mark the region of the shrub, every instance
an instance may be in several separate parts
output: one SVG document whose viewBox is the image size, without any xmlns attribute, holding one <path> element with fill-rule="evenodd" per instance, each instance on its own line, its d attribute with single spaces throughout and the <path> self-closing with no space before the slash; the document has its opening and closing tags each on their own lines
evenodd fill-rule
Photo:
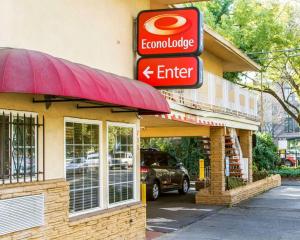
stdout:
<svg viewBox="0 0 300 240">
<path fill-rule="evenodd" d="M 265 133 L 258 133 L 256 138 L 257 142 L 256 141 L 256 146 L 253 150 L 253 160 L 259 171 L 264 170 L 271 170 L 276 168 L 280 163 L 280 159 L 278 155 L 278 151 L 277 147 L 273 141 L 272 137 L 269 134 Z"/>
<path fill-rule="evenodd" d="M 236 188 L 242 186 L 246 185 L 246 184 L 242 178 L 232 177 L 227 177 L 227 188 L 228 190 Z"/>
<path fill-rule="evenodd" d="M 274 174 L 279 174 L 283 177 L 292 177 L 290 178 L 296 177 L 300 177 L 300 167 L 294 168 L 288 167 L 282 166 L 284 167 L 281 167 L 272 171 L 270 171 Z"/>
<path fill-rule="evenodd" d="M 260 170 L 262 171 L 253 171 L 253 180 L 254 182 L 260 180 L 264 179 L 269 175 L 268 171 L 264 170 Z"/>
</svg>

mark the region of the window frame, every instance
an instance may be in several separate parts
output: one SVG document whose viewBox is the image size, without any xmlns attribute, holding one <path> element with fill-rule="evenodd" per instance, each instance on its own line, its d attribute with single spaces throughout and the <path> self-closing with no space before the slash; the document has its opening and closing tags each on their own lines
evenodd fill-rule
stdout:
<svg viewBox="0 0 300 240">
<path fill-rule="evenodd" d="M 67 179 L 66 162 L 67 164 L 66 157 L 66 123 L 69 122 L 74 123 L 91 124 L 98 125 L 99 127 L 99 158 L 100 156 L 99 163 L 99 187 L 100 185 L 99 194 L 99 206 L 94 208 L 89 209 L 76 212 L 72 213 L 70 213 L 68 208 L 69 217 L 73 217 L 105 209 L 104 198 L 104 189 L 103 189 L 105 184 L 104 181 L 104 166 L 103 161 L 104 163 L 103 154 L 103 132 L 102 125 L 103 127 L 103 122 L 99 120 L 86 119 L 73 117 L 64 117 L 64 169 L 65 179 L 68 183 Z M 69 195 L 70 193 L 70 188 L 69 190 Z"/>
<path fill-rule="evenodd" d="M 108 209 L 124 205 L 138 202 L 137 195 L 138 188 L 137 187 L 137 174 L 138 176 L 137 169 L 137 137 L 136 124 L 132 123 L 113 122 L 107 121 L 106 124 L 106 163 L 107 167 L 106 168 L 107 172 L 106 185 L 106 193 L 107 207 Z M 109 127 L 123 127 L 132 128 L 133 130 L 133 155 L 134 159 L 133 160 L 133 199 L 122 201 L 115 203 L 109 203 L 109 165 L 108 161 L 109 157 L 109 153 L 108 149 L 109 145 Z"/>
<path fill-rule="evenodd" d="M 23 117 L 25 114 L 25 117 L 31 117 L 35 119 L 35 124 L 38 124 L 37 119 L 37 117 L 40 115 L 36 112 L 34 112 L 22 110 L 8 109 L 4 109 L 0 108 L 0 118 L 3 113 L 7 116 L 10 117 L 10 113 L 11 114 L 13 118 L 19 114 L 20 117 Z M 34 148 L 36 149 L 34 150 L 35 156 L 35 160 L 34 158 L 35 167 L 37 167 L 37 162 L 39 161 L 38 156 L 38 148 L 39 142 L 37 141 L 38 139 L 38 132 L 37 130 L 38 126 L 35 126 L 34 142 L 35 142 Z M 18 179 L 12 179 L 12 181 L 11 183 L 14 183 L 31 182 L 26 180 L 30 179 L 30 176 L 26 176 L 24 182 L 24 178 L 19 178 L 19 181 L 16 180 Z M 36 182 L 35 181 L 37 180 L 37 177 L 35 173 L 32 177 L 32 182 Z M 10 179 L 5 179 L 4 182 L 4 184 L 9 184 L 10 182 Z M 9 119 L 9 121 L 12 121 L 12 119 Z M 37 169 L 37 173 L 39 170 L 40 169 Z M 0 179 L 1 183 L 2 181 L 2 179 Z M 12 162 L 11 162 L 12 164 L 14 163 Z"/>
</svg>

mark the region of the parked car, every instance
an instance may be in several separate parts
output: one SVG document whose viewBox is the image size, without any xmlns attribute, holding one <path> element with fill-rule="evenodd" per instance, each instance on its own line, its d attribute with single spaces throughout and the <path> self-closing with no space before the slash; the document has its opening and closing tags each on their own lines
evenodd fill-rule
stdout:
<svg viewBox="0 0 300 240">
<path fill-rule="evenodd" d="M 110 169 L 121 169 L 125 170 L 132 169 L 133 165 L 133 156 L 131 152 L 125 152 L 120 151 L 118 152 L 114 152 L 113 154 L 109 154 L 109 163 Z"/>
<path fill-rule="evenodd" d="M 150 200 L 155 200 L 159 197 L 162 192 L 166 192 L 174 190 L 178 190 L 180 194 L 185 194 L 189 191 L 190 183 L 190 178 L 187 169 L 177 160 L 169 154 L 165 152 L 160 151 L 153 149 L 141 149 L 141 181 L 146 183 L 147 189 L 147 198 Z"/>
<path fill-rule="evenodd" d="M 285 165 L 291 167 L 296 166 L 296 161 L 297 163 L 296 156 L 293 154 L 288 154 L 285 160 Z"/>
</svg>

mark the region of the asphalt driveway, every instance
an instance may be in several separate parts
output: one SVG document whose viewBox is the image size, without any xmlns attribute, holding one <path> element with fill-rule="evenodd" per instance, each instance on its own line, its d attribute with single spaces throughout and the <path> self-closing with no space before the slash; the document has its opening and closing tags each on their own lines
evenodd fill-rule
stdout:
<svg viewBox="0 0 300 240">
<path fill-rule="evenodd" d="M 170 239 L 209 240 L 250 240 L 254 239 L 265 240 L 281 240 L 285 239 L 289 240 L 300 239 L 300 182 L 283 182 L 282 186 L 271 190 L 267 192 L 231 208 L 222 208 L 182 229 L 172 233 L 162 235 L 159 239 L 162 240 Z"/>
<path fill-rule="evenodd" d="M 217 206 L 209 206 L 199 205 L 195 204 L 195 192 L 192 188 L 187 195 L 179 195 L 178 191 L 174 191 L 162 194 L 157 201 L 151 202 L 147 202 L 147 238 L 152 239 L 157 236 L 161 236 L 163 234 L 172 232 L 177 231 L 203 218 L 215 213 L 215 212 L 223 207 Z"/>
</svg>

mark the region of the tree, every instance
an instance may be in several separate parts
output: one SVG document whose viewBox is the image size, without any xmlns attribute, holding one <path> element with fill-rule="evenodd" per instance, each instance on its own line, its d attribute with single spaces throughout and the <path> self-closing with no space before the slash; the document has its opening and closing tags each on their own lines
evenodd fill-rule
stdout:
<svg viewBox="0 0 300 240">
<path fill-rule="evenodd" d="M 288 114 L 300 124 L 300 113 L 299 109 L 300 89 L 300 50 L 299 45 L 300 41 L 299 12 L 299 7 L 297 3 L 291 2 L 282 3 L 282 1 L 272 0 L 238 0 L 234 1 L 226 0 L 216 0 L 209 2 L 196 4 L 205 14 L 206 23 L 215 30 L 232 42 L 242 50 L 249 54 L 250 57 L 258 63 L 262 65 L 263 81 L 258 80 L 260 76 L 254 77 L 254 81 L 250 82 L 248 77 L 246 79 L 244 74 L 225 74 L 225 78 L 234 81 L 242 86 L 250 89 L 267 93 L 274 97 Z M 285 52 L 281 49 L 290 49 Z"/>
<path fill-rule="evenodd" d="M 271 170 L 276 168 L 280 163 L 280 159 L 278 155 L 278 151 L 277 147 L 274 143 L 272 138 L 270 134 L 264 133 L 259 133 L 261 134 L 257 134 L 257 141 L 256 146 L 253 150 L 253 160 L 259 171 L 260 170 Z"/>
</svg>

